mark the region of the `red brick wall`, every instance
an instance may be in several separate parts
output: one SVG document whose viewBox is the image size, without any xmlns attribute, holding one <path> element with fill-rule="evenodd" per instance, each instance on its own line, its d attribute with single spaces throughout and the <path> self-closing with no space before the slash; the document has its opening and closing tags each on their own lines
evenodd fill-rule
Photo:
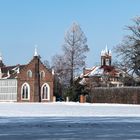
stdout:
<svg viewBox="0 0 140 140">
<path fill-rule="evenodd" d="M 45 67 L 39 59 L 38 57 L 34 57 L 25 67 L 21 69 L 19 74 L 18 75 L 18 82 L 17 97 L 17 101 L 20 102 L 37 102 L 41 101 L 39 99 L 39 94 L 41 94 L 41 86 L 45 83 L 47 83 L 50 87 L 50 101 L 52 101 L 53 97 L 53 76 L 49 70 Z M 30 85 L 30 100 L 27 101 L 21 100 L 21 89 L 22 85 L 26 82 Z M 45 72 L 45 76 L 44 78 L 40 78 L 40 75 L 39 77 L 38 72 L 41 73 L 39 72 L 43 71 Z M 27 75 L 27 71 L 30 70 L 32 71 L 32 78 L 29 78 Z M 38 65 L 38 69 L 37 67 Z"/>
</svg>

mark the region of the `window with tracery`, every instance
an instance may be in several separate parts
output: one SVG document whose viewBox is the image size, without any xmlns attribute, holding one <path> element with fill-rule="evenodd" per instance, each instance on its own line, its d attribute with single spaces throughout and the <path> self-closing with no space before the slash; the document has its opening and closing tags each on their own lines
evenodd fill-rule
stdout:
<svg viewBox="0 0 140 140">
<path fill-rule="evenodd" d="M 32 78 L 32 71 L 30 70 L 27 71 L 27 76 L 28 78 Z"/>
<path fill-rule="evenodd" d="M 42 96 L 42 100 L 50 100 L 50 88 L 48 84 L 47 83 L 43 85 L 41 89 L 41 96 L 42 94 L 41 98 Z"/>
<path fill-rule="evenodd" d="M 24 100 L 29 100 L 30 98 L 30 88 L 29 84 L 25 83 L 22 85 L 21 92 L 21 96 L 23 100 L 26 99 Z"/>
</svg>

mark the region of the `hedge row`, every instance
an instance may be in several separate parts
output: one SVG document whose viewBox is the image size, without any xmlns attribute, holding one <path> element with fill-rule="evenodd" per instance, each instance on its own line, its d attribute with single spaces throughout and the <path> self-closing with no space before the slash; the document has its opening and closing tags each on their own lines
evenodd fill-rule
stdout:
<svg viewBox="0 0 140 140">
<path fill-rule="evenodd" d="M 92 89 L 91 93 L 89 93 L 88 101 L 92 103 L 115 103 L 132 104 L 140 104 L 140 87 L 122 87 L 120 88 L 96 88 Z"/>
</svg>

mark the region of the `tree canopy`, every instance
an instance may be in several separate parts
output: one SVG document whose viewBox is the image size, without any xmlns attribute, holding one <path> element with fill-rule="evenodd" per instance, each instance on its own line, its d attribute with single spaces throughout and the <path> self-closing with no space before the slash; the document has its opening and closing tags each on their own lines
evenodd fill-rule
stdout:
<svg viewBox="0 0 140 140">
<path fill-rule="evenodd" d="M 72 24 L 72 25 L 65 34 L 64 39 L 64 43 L 62 46 L 62 52 L 64 52 L 60 55 L 55 55 L 53 58 L 53 65 L 56 72 L 59 77 L 60 77 L 61 83 L 63 85 L 65 94 L 67 91 L 67 96 L 71 97 L 70 98 L 70 100 L 75 100 L 76 95 L 75 91 L 75 83 L 74 79 L 78 73 L 82 71 L 85 66 L 86 52 L 90 51 L 89 50 L 87 43 L 87 39 L 84 33 L 79 25 L 75 23 Z"/>
<path fill-rule="evenodd" d="M 61 55 L 55 55 L 53 59 L 53 64 L 56 71 L 61 77 L 62 77 L 63 81 L 65 76 L 65 83 L 69 84 L 71 87 L 73 84 L 73 79 L 80 70 L 82 70 L 85 65 L 85 61 L 86 57 L 85 53 L 90 50 L 89 49 L 87 43 L 87 39 L 84 33 L 78 24 L 74 23 L 72 25 L 65 34 L 64 41 L 64 45 L 63 43 L 62 48 L 63 54 Z"/>
<path fill-rule="evenodd" d="M 116 52 L 118 57 L 119 57 L 120 64 L 122 67 L 127 69 L 127 70 L 132 72 L 132 75 L 137 74 L 135 75 L 140 76 L 140 17 L 137 17 L 133 19 L 133 21 L 134 25 L 126 26 L 126 29 L 131 32 L 130 33 L 129 35 L 125 36 L 122 42 L 123 43 L 121 43 L 115 47 L 115 52 Z"/>
</svg>

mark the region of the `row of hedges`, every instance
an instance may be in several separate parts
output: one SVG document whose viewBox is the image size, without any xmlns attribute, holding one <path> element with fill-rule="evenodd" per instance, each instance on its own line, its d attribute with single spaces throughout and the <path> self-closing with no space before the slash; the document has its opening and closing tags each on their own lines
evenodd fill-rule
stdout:
<svg viewBox="0 0 140 140">
<path fill-rule="evenodd" d="M 132 104 L 140 104 L 140 87 L 123 87 L 119 88 L 96 88 L 92 89 L 91 93 L 89 93 L 88 100 L 89 102 L 94 103 L 115 103 Z"/>
</svg>

